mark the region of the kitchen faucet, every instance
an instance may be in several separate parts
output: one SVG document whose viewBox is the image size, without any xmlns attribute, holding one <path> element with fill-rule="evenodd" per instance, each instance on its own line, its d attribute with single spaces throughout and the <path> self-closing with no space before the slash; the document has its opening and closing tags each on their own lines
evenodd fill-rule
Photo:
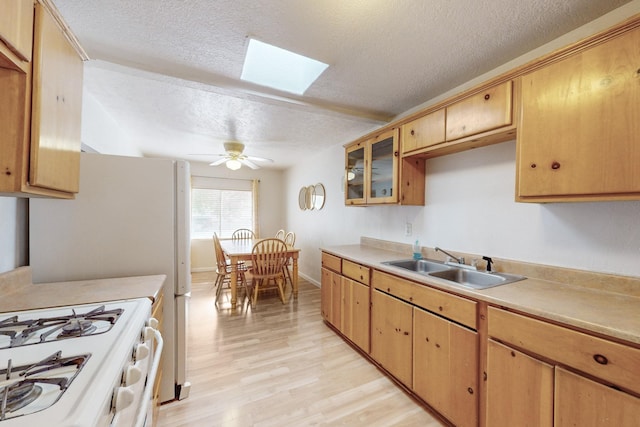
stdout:
<svg viewBox="0 0 640 427">
<path fill-rule="evenodd" d="M 464 257 L 459 257 L 459 258 L 442 249 L 438 247 L 434 247 L 436 252 L 440 251 L 444 253 L 455 260 L 458 264 L 464 264 L 465 262 Z"/>
</svg>

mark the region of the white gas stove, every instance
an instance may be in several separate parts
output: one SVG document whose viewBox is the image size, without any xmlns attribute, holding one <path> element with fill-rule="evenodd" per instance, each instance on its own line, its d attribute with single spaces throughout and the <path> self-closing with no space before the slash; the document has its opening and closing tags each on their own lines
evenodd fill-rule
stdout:
<svg viewBox="0 0 640 427">
<path fill-rule="evenodd" d="M 162 340 L 154 319 L 150 319 L 151 303 L 148 298 L 128 300 L 0 314 L 0 427 L 7 427 L 43 425 L 95 427 L 100 426 L 137 426 L 150 425 L 151 393 L 162 347 Z"/>
</svg>

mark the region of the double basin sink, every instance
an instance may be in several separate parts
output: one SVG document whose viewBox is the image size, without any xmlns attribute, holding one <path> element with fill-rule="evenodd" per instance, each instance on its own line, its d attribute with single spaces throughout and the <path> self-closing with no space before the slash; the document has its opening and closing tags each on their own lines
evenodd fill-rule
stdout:
<svg viewBox="0 0 640 427">
<path fill-rule="evenodd" d="M 526 278 L 526 277 L 512 274 L 492 272 L 483 272 L 463 267 L 458 267 L 454 265 L 441 263 L 441 262 L 423 259 L 417 260 L 410 259 L 406 260 L 388 261 L 381 263 L 391 266 L 432 277 L 440 278 L 461 286 L 474 289 L 483 289 L 515 282 Z"/>
</svg>

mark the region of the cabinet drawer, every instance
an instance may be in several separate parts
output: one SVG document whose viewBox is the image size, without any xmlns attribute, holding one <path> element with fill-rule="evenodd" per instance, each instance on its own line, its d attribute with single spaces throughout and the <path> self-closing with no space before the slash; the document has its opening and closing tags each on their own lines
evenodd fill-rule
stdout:
<svg viewBox="0 0 640 427">
<path fill-rule="evenodd" d="M 370 281 L 369 275 L 371 270 L 367 267 L 352 262 L 347 260 L 342 260 L 342 274 L 347 277 L 357 281 L 366 285 L 369 285 Z"/>
<path fill-rule="evenodd" d="M 491 88 L 453 104 L 446 109 L 446 139 L 449 141 L 510 125 L 512 121 L 512 81 L 507 82 Z"/>
<path fill-rule="evenodd" d="M 505 311 L 490 306 L 489 311 L 488 332 L 490 336 L 553 360 L 629 390 L 640 393 L 640 349 L 634 348 L 559 326 Z"/>
<path fill-rule="evenodd" d="M 476 302 L 444 292 L 404 279 L 389 274 L 374 270 L 372 277 L 372 283 L 375 288 L 392 295 L 471 328 L 477 329 L 476 316 Z"/>
<path fill-rule="evenodd" d="M 403 125 L 401 129 L 401 149 L 403 154 L 412 151 L 438 144 L 445 141 L 445 110 L 442 109 L 423 116 Z"/>
<path fill-rule="evenodd" d="M 339 273 L 341 272 L 341 258 L 326 253 L 322 253 L 322 267 L 332 270 Z"/>
</svg>

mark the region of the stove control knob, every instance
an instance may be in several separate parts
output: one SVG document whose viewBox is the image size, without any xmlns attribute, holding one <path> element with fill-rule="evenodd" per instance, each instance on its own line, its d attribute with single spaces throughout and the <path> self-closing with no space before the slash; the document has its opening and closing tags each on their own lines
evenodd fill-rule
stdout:
<svg viewBox="0 0 640 427">
<path fill-rule="evenodd" d="M 134 351 L 134 357 L 136 361 L 142 360 L 146 358 L 149 354 L 150 350 L 149 346 L 145 343 L 138 343 Z"/>
<path fill-rule="evenodd" d="M 126 386 L 130 386 L 136 383 L 141 379 L 142 375 L 142 371 L 139 367 L 135 365 L 132 365 L 127 368 L 125 375 L 125 384 Z"/>
<path fill-rule="evenodd" d="M 156 319 L 152 317 L 153 318 L 150 318 L 148 322 L 148 326 L 149 326 L 157 330 L 159 326 L 159 321 Z"/>
<path fill-rule="evenodd" d="M 122 411 L 128 407 L 132 404 L 135 398 L 134 392 L 131 388 L 127 387 L 118 387 L 114 395 L 114 400 L 113 405 L 116 412 Z"/>
</svg>

